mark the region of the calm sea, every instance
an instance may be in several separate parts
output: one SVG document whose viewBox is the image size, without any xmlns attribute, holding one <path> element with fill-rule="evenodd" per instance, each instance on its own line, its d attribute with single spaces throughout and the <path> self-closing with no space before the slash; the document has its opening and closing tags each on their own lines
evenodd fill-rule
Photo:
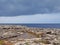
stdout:
<svg viewBox="0 0 60 45">
<path fill-rule="evenodd" d="M 31 27 L 42 28 L 60 28 L 60 24 L 2 24 L 5 25 L 19 25 Z M 1 23 L 0 25 L 2 25 Z"/>
</svg>

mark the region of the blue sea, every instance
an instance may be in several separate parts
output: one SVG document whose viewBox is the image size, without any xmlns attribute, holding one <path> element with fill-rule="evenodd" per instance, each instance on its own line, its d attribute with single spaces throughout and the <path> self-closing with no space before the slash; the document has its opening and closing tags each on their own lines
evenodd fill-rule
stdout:
<svg viewBox="0 0 60 45">
<path fill-rule="evenodd" d="M 60 24 L 3 24 L 4 25 L 20 25 L 30 27 L 42 28 L 60 28 Z M 2 24 L 1 24 L 1 25 L 2 25 Z"/>
</svg>

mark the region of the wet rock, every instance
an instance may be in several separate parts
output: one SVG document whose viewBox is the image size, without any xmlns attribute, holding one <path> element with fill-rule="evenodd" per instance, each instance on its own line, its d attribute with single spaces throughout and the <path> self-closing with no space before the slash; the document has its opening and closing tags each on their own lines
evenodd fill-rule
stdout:
<svg viewBox="0 0 60 45">
<path fill-rule="evenodd" d="M 51 34 L 51 31 L 47 31 L 46 34 Z"/>
</svg>

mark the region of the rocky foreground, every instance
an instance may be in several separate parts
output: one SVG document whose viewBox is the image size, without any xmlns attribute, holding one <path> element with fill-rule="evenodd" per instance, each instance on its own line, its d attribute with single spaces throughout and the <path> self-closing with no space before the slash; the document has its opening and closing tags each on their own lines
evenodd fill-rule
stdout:
<svg viewBox="0 0 60 45">
<path fill-rule="evenodd" d="M 31 28 L 25 26 L 15 25 L 0 25 L 0 45 L 60 45 L 60 29 L 52 28 L 35 28 L 31 27 L 33 28 L 29 27 Z"/>
</svg>

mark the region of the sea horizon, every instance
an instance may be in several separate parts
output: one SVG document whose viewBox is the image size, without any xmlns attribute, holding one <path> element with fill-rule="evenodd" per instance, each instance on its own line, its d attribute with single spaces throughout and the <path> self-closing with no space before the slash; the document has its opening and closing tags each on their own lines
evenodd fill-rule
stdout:
<svg viewBox="0 0 60 45">
<path fill-rule="evenodd" d="M 18 25 L 30 27 L 41 28 L 60 28 L 60 23 L 0 23 L 0 25 Z"/>
</svg>

